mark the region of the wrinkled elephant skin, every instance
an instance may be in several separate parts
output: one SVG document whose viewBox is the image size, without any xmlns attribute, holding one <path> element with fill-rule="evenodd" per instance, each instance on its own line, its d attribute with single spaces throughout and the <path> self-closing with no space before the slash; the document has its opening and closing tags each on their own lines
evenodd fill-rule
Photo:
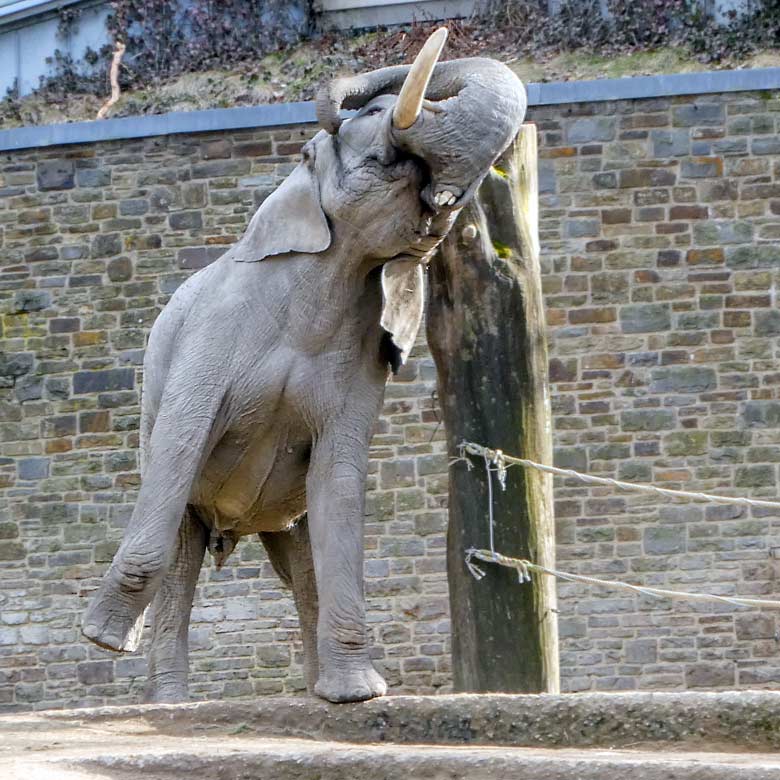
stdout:
<svg viewBox="0 0 780 780">
<path fill-rule="evenodd" d="M 153 633 L 149 661 L 148 700 L 177 702 L 187 697 L 187 632 L 195 584 L 207 547 L 220 566 L 242 535 L 260 533 L 277 574 L 292 588 L 301 623 L 308 689 L 333 702 L 358 701 L 384 694 L 386 685 L 369 660 L 363 596 L 363 518 L 369 442 L 381 405 L 389 372 L 405 360 L 416 336 L 422 312 L 424 265 L 490 166 L 517 133 L 525 111 L 525 93 L 519 81 L 503 65 L 486 59 L 440 63 L 425 75 L 428 99 L 406 129 L 394 126 L 399 90 L 410 68 L 391 68 L 331 84 L 317 102 L 324 128 L 304 147 L 302 162 L 258 210 L 241 240 L 216 262 L 192 276 L 177 290 L 152 329 L 145 358 L 141 424 L 142 482 L 138 500 L 122 543 L 83 619 L 83 633 L 99 646 L 121 652 L 136 649 L 146 607 L 151 604 Z M 345 122 L 336 118 L 342 103 L 359 111 Z"/>
</svg>

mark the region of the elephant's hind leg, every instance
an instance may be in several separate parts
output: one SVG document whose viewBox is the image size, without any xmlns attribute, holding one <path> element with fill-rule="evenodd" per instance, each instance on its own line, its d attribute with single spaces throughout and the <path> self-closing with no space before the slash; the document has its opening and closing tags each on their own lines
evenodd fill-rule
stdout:
<svg viewBox="0 0 780 780">
<path fill-rule="evenodd" d="M 188 700 L 188 630 L 193 598 L 207 543 L 208 531 L 188 507 L 179 530 L 175 556 L 152 603 L 152 637 L 148 660 L 148 680 L 145 695 L 145 701 L 172 703 Z"/>
<path fill-rule="evenodd" d="M 283 583 L 292 589 L 301 627 L 304 657 L 304 673 L 308 692 L 313 695 L 318 675 L 317 636 L 318 605 L 317 592 L 307 519 L 305 515 L 289 531 L 260 533 L 259 535 L 268 553 L 270 561 Z"/>
</svg>

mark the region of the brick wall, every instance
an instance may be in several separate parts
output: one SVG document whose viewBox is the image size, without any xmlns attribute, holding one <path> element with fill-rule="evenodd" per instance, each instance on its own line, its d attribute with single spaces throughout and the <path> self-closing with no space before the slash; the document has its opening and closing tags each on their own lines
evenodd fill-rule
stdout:
<svg viewBox="0 0 780 780">
<path fill-rule="evenodd" d="M 138 700 L 143 680 L 143 656 L 112 657 L 79 639 L 78 624 L 84 601 L 117 546 L 137 493 L 137 430 L 142 352 L 150 324 L 180 282 L 234 242 L 261 199 L 289 173 L 302 140 L 314 131 L 308 128 L 167 137 L 36 150 L 0 155 L 0 306 L 3 352 L 0 358 L 0 710 Z M 780 458 L 779 315 L 773 292 L 780 276 L 780 99 L 777 94 L 742 94 L 534 108 L 530 118 L 540 126 L 544 281 L 549 323 L 557 461 L 593 473 L 680 487 L 773 497 Z M 429 692 L 446 689 L 450 681 L 444 547 L 447 459 L 433 399 L 436 372 L 422 342 L 414 359 L 390 386 L 374 443 L 366 536 L 368 612 L 377 663 L 397 690 Z M 564 690 L 760 686 L 780 681 L 774 615 L 701 604 L 668 603 L 560 584 Z M 780 515 L 731 507 L 680 504 L 557 483 L 558 560 L 564 569 L 640 582 L 745 595 L 777 594 L 774 548 L 780 548 Z M 292 604 L 265 561 L 260 544 L 245 539 L 221 573 L 206 561 L 192 623 L 192 691 L 198 698 L 245 696 L 301 689 L 300 650 Z"/>
<path fill-rule="evenodd" d="M 542 138 L 542 230 L 558 463 L 591 473 L 664 486 L 757 496 L 777 496 L 777 465 L 780 460 L 780 318 L 775 293 L 780 276 L 780 101 L 777 94 L 742 94 L 555 107 L 534 112 Z M 728 506 L 662 502 L 652 497 L 557 484 L 556 493 L 558 557 L 560 568 L 665 587 L 754 596 L 778 594 L 780 514 Z M 566 690 L 699 687 L 755 687 L 780 682 L 780 661 L 775 616 L 712 604 L 668 602 L 560 584 L 563 686 Z"/>
</svg>

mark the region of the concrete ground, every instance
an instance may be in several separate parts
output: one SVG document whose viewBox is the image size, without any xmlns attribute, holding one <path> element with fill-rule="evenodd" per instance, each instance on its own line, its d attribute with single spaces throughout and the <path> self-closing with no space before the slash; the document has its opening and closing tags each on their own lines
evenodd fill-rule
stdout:
<svg viewBox="0 0 780 780">
<path fill-rule="evenodd" d="M 16 714 L 0 717 L 0 779 L 5 780 L 61 780 L 211 778 L 218 780 L 291 780 L 361 778 L 368 780 L 452 779 L 597 780 L 778 780 L 780 776 L 780 693 L 768 692 L 706 693 L 587 694 L 559 696 L 460 695 L 435 697 L 389 697 L 362 704 L 334 705 L 308 698 L 266 698 L 253 702 L 212 702 L 184 705 L 148 705 Z"/>
</svg>

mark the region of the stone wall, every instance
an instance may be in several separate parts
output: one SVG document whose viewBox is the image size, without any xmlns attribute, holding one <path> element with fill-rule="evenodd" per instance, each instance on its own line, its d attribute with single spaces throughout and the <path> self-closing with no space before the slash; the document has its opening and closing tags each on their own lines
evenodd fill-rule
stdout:
<svg viewBox="0 0 780 780">
<path fill-rule="evenodd" d="M 143 682 L 143 656 L 113 657 L 81 640 L 77 628 L 85 600 L 116 548 L 138 489 L 137 432 L 142 353 L 149 326 L 179 283 L 234 242 L 259 202 L 290 170 L 302 140 L 314 132 L 310 127 L 173 136 L 23 151 L 0 156 L 0 308 L 3 351 L 0 361 L 0 710 L 138 700 Z M 542 231 L 558 463 L 594 473 L 670 486 L 763 496 L 775 496 L 780 452 L 779 319 L 774 292 L 780 276 L 780 95 L 740 94 L 564 105 L 532 109 L 541 133 Z M 374 443 L 366 534 L 368 612 L 377 663 L 396 690 L 428 693 L 447 689 L 450 681 L 444 544 L 447 457 L 435 405 L 433 363 L 421 342 L 414 358 L 390 386 Z M 780 681 L 774 614 L 627 596 L 560 584 L 563 690 L 761 686 Z M 563 569 L 650 584 L 744 595 L 776 595 L 780 514 L 722 506 L 680 504 L 557 482 L 558 563 Z M 192 689 L 195 697 L 237 697 L 301 689 L 300 649 L 291 599 L 280 587 L 256 541 L 244 540 L 222 572 L 207 563 L 201 576 L 192 623 Z"/>
</svg>

